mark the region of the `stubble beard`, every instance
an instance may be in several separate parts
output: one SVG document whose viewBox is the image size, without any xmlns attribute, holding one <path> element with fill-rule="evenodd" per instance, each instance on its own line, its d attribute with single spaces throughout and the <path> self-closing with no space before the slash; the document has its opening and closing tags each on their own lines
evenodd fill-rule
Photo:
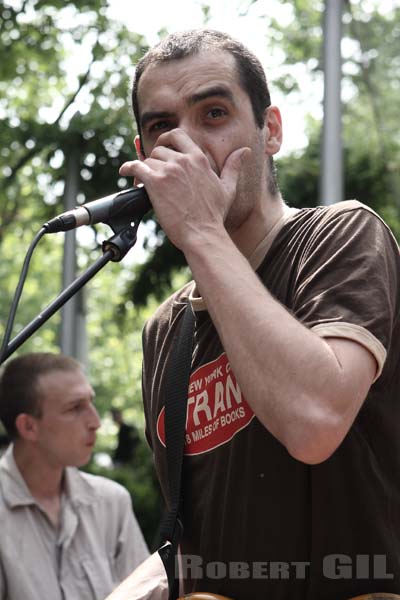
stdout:
<svg viewBox="0 0 400 600">
<path fill-rule="evenodd" d="M 235 197 L 225 220 L 225 226 L 227 231 L 232 234 L 236 231 L 248 220 L 256 206 L 263 201 L 265 190 L 268 186 L 268 181 L 271 176 L 269 164 L 258 143 L 253 148 L 253 153 L 243 166 L 238 181 Z M 255 155 L 256 160 L 252 159 Z"/>
</svg>

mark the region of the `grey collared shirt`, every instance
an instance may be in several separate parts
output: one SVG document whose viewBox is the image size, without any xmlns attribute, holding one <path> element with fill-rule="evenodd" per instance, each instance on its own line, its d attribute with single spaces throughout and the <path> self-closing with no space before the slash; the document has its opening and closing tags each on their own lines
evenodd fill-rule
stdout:
<svg viewBox="0 0 400 600">
<path fill-rule="evenodd" d="M 40 506 L 32 496 L 14 461 L 12 445 L 0 460 L 0 600 L 102 600 L 148 556 L 148 550 L 133 512 L 129 494 L 123 487 L 110 480 L 90 475 L 71 467 L 65 468 L 64 483 L 65 492 L 62 499 L 60 526 L 56 529 Z"/>
</svg>

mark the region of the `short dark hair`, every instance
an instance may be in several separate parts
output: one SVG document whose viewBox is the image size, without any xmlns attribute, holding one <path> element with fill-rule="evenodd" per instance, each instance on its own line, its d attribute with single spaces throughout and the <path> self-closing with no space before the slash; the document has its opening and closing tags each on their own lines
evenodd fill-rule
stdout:
<svg viewBox="0 0 400 600">
<path fill-rule="evenodd" d="M 13 359 L 4 366 L 0 375 L 0 418 L 9 437 L 13 440 L 19 437 L 15 422 L 19 414 L 26 413 L 36 417 L 41 417 L 41 408 L 38 384 L 39 377 L 53 371 L 70 371 L 83 370 L 82 365 L 75 359 L 61 354 L 45 353 L 29 353 Z"/>
<path fill-rule="evenodd" d="M 256 56 L 240 42 L 227 34 L 216 30 L 208 29 L 197 29 L 172 33 L 146 53 L 137 63 L 132 88 L 132 105 L 139 136 L 141 136 L 140 115 L 138 100 L 138 90 L 140 78 L 149 66 L 185 58 L 197 54 L 202 50 L 221 50 L 230 53 L 235 59 L 240 85 L 249 97 L 251 104 L 256 125 L 261 129 L 264 125 L 264 116 L 265 110 L 271 103 L 270 93 L 264 69 Z M 273 158 L 270 157 L 271 178 L 269 184 L 271 194 L 276 195 L 278 191 L 277 176 Z M 142 140 L 141 147 L 143 152 Z"/>
<path fill-rule="evenodd" d="M 140 134 L 140 125 L 138 99 L 138 84 L 143 73 L 150 65 L 182 59 L 198 53 L 202 50 L 218 49 L 230 53 L 235 59 L 241 86 L 248 95 L 250 99 L 256 124 L 261 128 L 264 124 L 264 111 L 271 103 L 270 95 L 264 70 L 258 58 L 241 43 L 225 33 L 209 29 L 197 29 L 173 33 L 147 52 L 140 60 L 136 67 L 132 90 L 132 103 L 139 134 Z"/>
</svg>

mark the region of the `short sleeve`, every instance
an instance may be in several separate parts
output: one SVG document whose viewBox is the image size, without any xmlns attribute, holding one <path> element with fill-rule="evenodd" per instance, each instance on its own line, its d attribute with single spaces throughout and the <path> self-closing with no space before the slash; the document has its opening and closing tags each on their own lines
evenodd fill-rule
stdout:
<svg viewBox="0 0 400 600">
<path fill-rule="evenodd" d="M 378 377 L 382 369 L 391 340 L 395 320 L 399 311 L 399 280 L 400 266 L 399 249 L 395 239 L 387 226 L 375 213 L 355 201 L 349 208 L 327 210 L 307 242 L 298 266 L 292 309 L 297 318 L 322 337 L 343 337 L 355 340 L 369 349 L 374 354 L 379 366 Z"/>
</svg>

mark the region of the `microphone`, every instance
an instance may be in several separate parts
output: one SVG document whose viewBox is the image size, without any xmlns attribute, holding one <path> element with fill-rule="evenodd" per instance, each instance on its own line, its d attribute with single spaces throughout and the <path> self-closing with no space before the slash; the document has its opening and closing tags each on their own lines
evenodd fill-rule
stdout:
<svg viewBox="0 0 400 600">
<path fill-rule="evenodd" d="M 121 221 L 126 220 L 127 224 L 143 217 L 151 208 L 150 200 L 144 187 L 134 187 L 84 204 L 61 214 L 46 222 L 43 226 L 47 231 L 45 233 L 53 233 L 67 231 L 83 225 L 94 224 L 102 222 L 107 224 L 112 219 Z"/>
</svg>

